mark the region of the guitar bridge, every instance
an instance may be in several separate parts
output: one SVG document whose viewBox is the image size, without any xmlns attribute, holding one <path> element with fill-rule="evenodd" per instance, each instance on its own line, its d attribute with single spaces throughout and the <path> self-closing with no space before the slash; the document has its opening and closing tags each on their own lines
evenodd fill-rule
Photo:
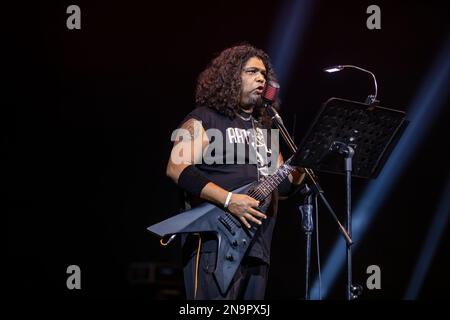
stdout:
<svg viewBox="0 0 450 320">
<path fill-rule="evenodd" d="M 228 231 L 234 236 L 236 232 L 235 229 L 241 227 L 239 223 L 236 222 L 235 218 L 234 218 L 228 213 L 223 216 L 219 217 L 219 220 Z"/>
</svg>

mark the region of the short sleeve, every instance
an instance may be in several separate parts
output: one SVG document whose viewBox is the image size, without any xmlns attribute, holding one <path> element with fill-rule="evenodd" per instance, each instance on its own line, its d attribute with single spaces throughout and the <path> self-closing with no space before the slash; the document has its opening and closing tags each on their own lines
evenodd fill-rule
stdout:
<svg viewBox="0 0 450 320">
<path fill-rule="evenodd" d="M 202 125 L 205 130 L 207 130 L 212 127 L 211 126 L 213 122 L 214 111 L 207 107 L 198 107 L 193 110 L 180 122 L 179 127 L 181 127 L 187 120 L 192 119 L 192 118 L 202 122 Z"/>
</svg>

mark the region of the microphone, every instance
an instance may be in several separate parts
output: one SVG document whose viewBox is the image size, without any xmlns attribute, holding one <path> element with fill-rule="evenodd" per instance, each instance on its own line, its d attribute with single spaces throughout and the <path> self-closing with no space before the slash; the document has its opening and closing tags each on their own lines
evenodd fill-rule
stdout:
<svg viewBox="0 0 450 320">
<path fill-rule="evenodd" d="M 261 96 L 264 107 L 266 107 L 270 106 L 276 101 L 280 87 L 280 86 L 277 82 L 273 81 L 268 81 L 265 87 Z"/>
<path fill-rule="evenodd" d="M 274 107 L 272 107 L 273 104 L 276 100 L 280 89 L 280 85 L 276 82 L 271 80 L 267 82 L 265 87 L 261 96 L 261 101 L 264 107 L 271 118 L 272 120 L 275 118 L 282 124 L 283 124 L 283 120 L 282 119 L 279 115 L 277 111 Z"/>
</svg>

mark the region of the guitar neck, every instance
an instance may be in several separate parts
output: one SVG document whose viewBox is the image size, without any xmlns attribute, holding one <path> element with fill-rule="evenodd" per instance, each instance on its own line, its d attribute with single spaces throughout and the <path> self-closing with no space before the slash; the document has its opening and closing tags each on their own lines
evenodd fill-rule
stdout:
<svg viewBox="0 0 450 320">
<path fill-rule="evenodd" d="M 291 166 L 287 162 L 280 166 L 275 173 L 267 177 L 250 190 L 247 194 L 251 196 L 257 200 L 261 201 L 266 198 L 282 183 L 284 179 L 286 179 L 291 172 L 295 170 L 295 167 Z"/>
</svg>

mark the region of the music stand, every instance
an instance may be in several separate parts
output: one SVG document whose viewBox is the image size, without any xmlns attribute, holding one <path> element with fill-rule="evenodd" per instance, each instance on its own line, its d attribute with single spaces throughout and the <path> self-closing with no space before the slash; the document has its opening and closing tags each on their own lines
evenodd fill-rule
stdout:
<svg viewBox="0 0 450 320">
<path fill-rule="evenodd" d="M 344 163 L 338 160 L 337 153 L 330 152 L 330 148 L 335 141 L 341 144 L 345 144 L 354 149 L 352 176 L 363 178 L 376 178 L 395 144 L 400 137 L 408 122 L 405 118 L 406 114 L 401 111 L 338 98 L 329 98 L 323 105 L 301 143 L 292 163 L 323 172 L 342 174 L 346 173 Z"/>
<path fill-rule="evenodd" d="M 338 98 L 332 98 L 325 102 L 305 136 L 293 158 L 291 164 L 323 172 L 346 175 L 346 207 L 347 233 L 351 239 L 352 234 L 351 215 L 351 177 L 369 178 L 373 179 L 378 175 L 392 150 L 408 123 L 405 112 Z M 347 253 L 347 299 L 352 300 L 358 296 L 360 289 L 352 285 L 351 242 L 346 242 Z M 344 156 L 344 161 L 340 160 Z"/>
</svg>

